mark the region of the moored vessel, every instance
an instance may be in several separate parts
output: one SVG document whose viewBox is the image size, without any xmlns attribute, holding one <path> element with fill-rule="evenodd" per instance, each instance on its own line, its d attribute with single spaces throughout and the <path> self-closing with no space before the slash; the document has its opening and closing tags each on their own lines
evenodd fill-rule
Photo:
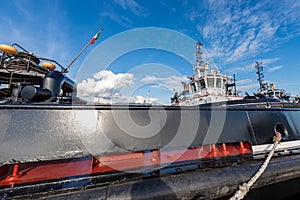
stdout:
<svg viewBox="0 0 300 200">
<path fill-rule="evenodd" d="M 259 90 L 254 94 L 257 96 L 259 96 L 263 98 L 275 98 L 280 100 L 283 101 L 289 102 L 290 100 L 290 94 L 287 93 L 284 89 L 280 89 L 275 87 L 275 83 L 270 83 L 270 84 L 266 81 L 263 80 L 264 76 L 263 73 L 263 69 L 262 62 L 256 62 L 255 68 L 257 69 L 257 72 L 259 85 Z"/>
<path fill-rule="evenodd" d="M 0 119 L 1 123 L 0 138 L 0 198 L 44 198 L 55 199 L 64 198 L 91 199 L 108 198 L 171 199 L 219 198 L 234 194 L 239 185 L 251 178 L 266 156 L 271 150 L 275 133 L 281 134 L 281 139 L 275 151 L 274 158 L 265 172 L 254 187 L 263 189 L 273 185 L 299 180 L 300 146 L 300 105 L 271 98 L 220 101 L 184 106 L 119 105 L 88 104 L 76 96 L 76 84 L 66 76 L 67 68 L 61 67 L 60 72 L 51 67 L 56 61 L 49 59 L 45 69 L 39 63 L 43 58 L 30 53 L 18 45 L 21 50 L 17 50 L 13 44 L 1 49 L 0 81 L 5 87 L 1 88 Z M 216 85 L 218 78 L 225 87 L 224 77 L 211 73 L 206 78 L 214 78 Z M 290 190 L 290 195 L 295 194 Z"/>
<path fill-rule="evenodd" d="M 196 46 L 196 62 L 193 70 L 195 74 L 191 77 L 189 77 L 190 81 L 189 83 L 182 82 L 183 86 L 183 91 L 180 93 L 176 92 L 174 96 L 171 100 L 172 105 L 186 106 L 190 106 L 218 102 L 236 100 L 241 100 L 243 98 L 240 92 L 237 92 L 235 78 L 235 74 L 233 80 L 231 83 L 228 75 L 223 75 L 220 70 L 208 67 L 208 62 L 203 61 L 202 56 L 203 53 L 201 48 L 203 43 L 197 41 Z"/>
</svg>

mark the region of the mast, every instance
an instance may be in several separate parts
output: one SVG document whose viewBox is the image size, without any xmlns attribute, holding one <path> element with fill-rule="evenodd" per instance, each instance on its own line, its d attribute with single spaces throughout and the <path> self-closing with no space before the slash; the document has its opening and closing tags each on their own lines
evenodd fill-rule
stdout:
<svg viewBox="0 0 300 200">
<path fill-rule="evenodd" d="M 201 67 L 201 66 L 203 62 L 201 57 L 201 53 L 202 55 L 203 53 L 201 50 L 201 46 L 203 45 L 202 43 L 198 41 L 196 44 L 196 67 Z"/>
<path fill-rule="evenodd" d="M 201 47 L 203 45 L 202 43 L 198 41 L 196 44 L 196 62 L 194 68 L 194 69 L 196 76 L 195 76 L 198 80 L 201 76 L 201 73 L 203 73 L 203 75 L 206 75 L 206 71 L 208 68 L 207 63 L 203 63 L 205 62 L 203 61 L 201 56 L 203 53 Z"/>
<path fill-rule="evenodd" d="M 263 72 L 263 68 L 262 64 L 261 66 L 262 62 L 256 62 L 255 68 L 257 68 L 257 70 L 256 74 L 258 75 L 258 79 L 257 79 L 259 83 L 260 87 L 260 91 L 267 90 L 266 83 L 265 84 L 263 79 L 264 77 Z"/>
<path fill-rule="evenodd" d="M 234 96 L 237 96 L 236 81 L 235 74 L 233 74 L 233 78 L 234 90 Z"/>
</svg>

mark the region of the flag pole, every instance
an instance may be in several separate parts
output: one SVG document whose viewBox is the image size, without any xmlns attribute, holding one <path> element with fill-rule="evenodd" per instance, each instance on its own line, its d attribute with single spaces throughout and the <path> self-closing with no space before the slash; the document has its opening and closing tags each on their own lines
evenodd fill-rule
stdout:
<svg viewBox="0 0 300 200">
<path fill-rule="evenodd" d="M 96 41 L 103 30 L 102 27 L 90 41 L 89 39 L 89 41 L 82 49 L 78 54 L 68 65 L 62 72 L 63 73 L 67 73 L 69 68 L 70 68 L 73 63 L 79 58 L 77 57 L 80 57 L 83 52 L 87 49 L 89 45 L 94 43 L 95 41 L 95 39 Z"/>
</svg>

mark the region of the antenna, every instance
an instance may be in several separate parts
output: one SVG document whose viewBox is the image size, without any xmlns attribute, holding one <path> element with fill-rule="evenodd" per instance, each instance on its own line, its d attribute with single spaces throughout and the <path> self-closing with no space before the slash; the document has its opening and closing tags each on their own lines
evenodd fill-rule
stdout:
<svg viewBox="0 0 300 200">
<path fill-rule="evenodd" d="M 206 75 L 206 73 L 208 69 L 208 63 L 204 63 L 204 61 L 203 61 L 201 56 L 203 53 L 201 47 L 203 44 L 200 42 L 196 42 L 196 63 L 193 70 L 195 71 L 195 78 L 199 80 L 202 75 Z"/>
<path fill-rule="evenodd" d="M 144 104 L 150 104 L 150 90 L 148 90 L 145 97 L 144 102 Z"/>
<path fill-rule="evenodd" d="M 201 66 L 203 62 L 201 57 L 201 53 L 202 55 L 203 53 L 201 50 L 201 46 L 203 45 L 202 43 L 198 41 L 196 44 L 196 68 Z"/>
<path fill-rule="evenodd" d="M 263 66 L 261 66 L 262 62 L 256 62 L 255 68 L 257 68 L 257 70 L 256 74 L 258 75 L 258 79 L 257 79 L 259 83 L 260 87 L 260 91 L 266 90 L 267 88 L 265 83 L 264 82 L 263 77 L 264 79 L 263 70 Z"/>
<path fill-rule="evenodd" d="M 102 27 L 96 34 L 82 49 L 78 54 L 69 64 L 66 68 L 67 69 L 63 69 L 62 72 L 63 73 L 67 73 L 69 68 L 70 68 L 72 64 L 76 61 L 87 48 L 89 45 L 94 44 L 94 43 L 98 38 L 103 30 Z"/>
</svg>

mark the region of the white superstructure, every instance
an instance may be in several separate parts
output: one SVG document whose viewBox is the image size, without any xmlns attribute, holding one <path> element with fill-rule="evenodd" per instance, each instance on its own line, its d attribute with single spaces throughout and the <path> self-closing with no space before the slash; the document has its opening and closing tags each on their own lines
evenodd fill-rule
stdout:
<svg viewBox="0 0 300 200">
<path fill-rule="evenodd" d="M 235 100 L 242 99 L 241 95 L 237 95 L 235 84 L 235 76 L 233 83 L 229 83 L 229 79 L 227 75 L 223 75 L 219 70 L 215 69 L 211 69 L 208 67 L 208 63 L 204 62 L 201 58 L 201 43 L 197 41 L 196 46 L 196 63 L 194 67 L 194 72 L 195 72 L 194 76 L 188 78 L 192 81 L 187 83 L 183 83 L 183 91 L 179 94 L 176 92 L 174 96 L 171 100 L 172 105 L 189 106 L 210 103 L 225 101 Z"/>
</svg>

